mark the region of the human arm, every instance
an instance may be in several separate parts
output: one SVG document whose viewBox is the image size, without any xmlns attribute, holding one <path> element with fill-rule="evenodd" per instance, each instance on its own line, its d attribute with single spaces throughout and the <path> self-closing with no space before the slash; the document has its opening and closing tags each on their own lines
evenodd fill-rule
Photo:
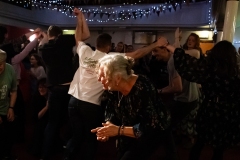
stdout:
<svg viewBox="0 0 240 160">
<path fill-rule="evenodd" d="M 17 46 L 21 44 L 26 42 L 30 36 L 32 36 L 34 34 L 38 34 L 42 31 L 41 30 L 40 28 L 36 28 L 34 31 L 30 32 L 27 33 L 22 36 L 19 37 L 14 39 L 9 40 L 5 43 L 11 43 L 14 45 L 12 46 Z"/>
<path fill-rule="evenodd" d="M 39 46 L 41 46 L 48 42 L 48 37 L 46 33 L 45 32 L 41 32 L 41 36 L 42 36 L 39 43 Z"/>
<path fill-rule="evenodd" d="M 9 106 L 7 116 L 8 121 L 13 121 L 14 119 L 14 109 L 13 111 L 16 102 L 17 96 L 17 77 L 13 68 L 11 67 L 9 74 L 11 75 L 12 79 L 11 84 L 11 88 L 9 96 L 10 96 L 9 101 L 10 99 L 9 104 Z"/>
<path fill-rule="evenodd" d="M 16 55 L 11 59 L 12 64 L 16 64 L 21 62 L 32 50 L 36 47 L 38 43 L 38 39 L 36 37 L 36 39 L 29 43 L 23 50 L 23 51 Z"/>
<path fill-rule="evenodd" d="M 122 136 L 126 136 L 130 137 L 135 138 L 134 132 L 133 131 L 133 127 L 129 126 L 119 126 L 115 125 L 112 123 L 108 121 L 106 123 L 102 123 L 103 127 L 98 127 L 94 129 L 91 130 L 92 133 L 96 133 L 97 139 L 97 140 L 102 141 L 104 142 L 108 140 L 109 137 Z"/>
<path fill-rule="evenodd" d="M 173 78 L 171 83 L 167 86 L 161 89 L 158 89 L 158 93 L 163 94 L 179 93 L 182 92 L 182 81 L 180 76 L 179 75 L 177 76 L 174 78 Z"/>
<path fill-rule="evenodd" d="M 17 91 L 15 90 L 13 91 L 11 91 L 10 94 L 10 100 L 9 107 L 8 111 L 7 116 L 8 121 L 13 121 L 14 119 L 14 109 L 13 111 L 16 100 L 17 96 Z"/>
<path fill-rule="evenodd" d="M 89 28 L 87 24 L 86 20 L 83 13 L 82 15 L 81 13 L 82 17 L 82 40 L 85 40 L 89 38 L 90 37 L 90 33 Z"/>
<path fill-rule="evenodd" d="M 38 34 L 42 31 L 41 30 L 40 28 L 36 28 L 34 31 L 26 33 L 25 35 L 27 39 L 34 34 Z"/>
<path fill-rule="evenodd" d="M 132 52 L 129 52 L 124 55 L 129 56 L 135 59 L 137 59 L 143 57 L 152 51 L 154 48 L 163 46 L 167 45 L 168 42 L 163 41 L 162 38 L 162 37 L 158 39 L 157 42 L 153 43 L 148 46 L 138 49 Z"/>
<path fill-rule="evenodd" d="M 75 15 L 77 18 L 77 24 L 75 37 L 77 36 L 76 40 L 77 42 L 79 41 L 83 41 L 89 38 L 90 37 L 90 33 L 89 28 L 87 24 L 86 20 L 83 13 L 77 8 L 74 8 L 74 11 L 73 11 Z"/>
<path fill-rule="evenodd" d="M 38 114 L 38 119 L 40 119 L 44 116 L 48 109 L 48 102 L 47 100 L 46 106 L 39 111 Z"/>
<path fill-rule="evenodd" d="M 173 46 L 177 48 L 181 48 L 180 43 L 180 41 L 182 32 L 181 30 L 180 32 L 178 27 L 175 31 L 175 35 L 174 39 L 175 37 L 175 41 L 173 45 Z"/>
<path fill-rule="evenodd" d="M 82 13 L 80 10 L 79 10 L 75 8 L 74 11 L 75 14 L 77 18 L 77 23 L 75 35 L 76 45 L 78 45 L 78 42 L 81 41 L 82 41 L 82 26 L 83 28 L 82 19 L 82 15 L 81 17 Z"/>
</svg>

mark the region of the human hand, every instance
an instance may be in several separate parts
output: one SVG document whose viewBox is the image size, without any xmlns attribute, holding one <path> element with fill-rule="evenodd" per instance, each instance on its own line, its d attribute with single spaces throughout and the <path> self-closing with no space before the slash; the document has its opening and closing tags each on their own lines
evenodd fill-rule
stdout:
<svg viewBox="0 0 240 160">
<path fill-rule="evenodd" d="M 36 39 L 42 39 L 43 37 L 42 33 L 44 32 L 39 32 L 37 33 L 36 34 Z"/>
<path fill-rule="evenodd" d="M 48 42 L 48 37 L 46 33 L 45 32 L 41 32 L 41 35 L 42 39 L 40 41 L 39 45 L 43 45 L 43 44 Z"/>
<path fill-rule="evenodd" d="M 103 123 L 101 124 L 104 126 L 97 130 L 97 134 L 96 132 L 97 137 L 110 137 L 117 136 L 118 134 L 119 126 L 117 126 L 111 123 Z"/>
<path fill-rule="evenodd" d="M 77 8 L 74 8 L 73 12 L 75 16 L 77 16 L 81 17 L 82 16 L 82 12 Z"/>
<path fill-rule="evenodd" d="M 9 122 L 10 120 L 10 122 L 14 120 L 15 119 L 14 114 L 14 112 L 12 108 L 10 108 L 8 109 L 7 118 Z"/>
<path fill-rule="evenodd" d="M 160 47 L 164 47 L 168 45 L 169 43 L 165 37 L 160 37 L 157 41 L 157 46 Z"/>
<path fill-rule="evenodd" d="M 179 31 L 179 26 L 175 31 L 175 39 L 179 39 L 180 42 L 182 35 L 182 31 Z"/>
<path fill-rule="evenodd" d="M 103 137 L 97 136 L 97 140 L 103 142 L 105 142 L 110 138 L 106 136 Z M 96 128 L 91 130 L 92 133 L 95 133 L 100 129 L 104 127 L 98 127 Z"/>
<path fill-rule="evenodd" d="M 33 31 L 34 35 L 35 33 L 39 33 L 43 31 L 39 28 L 37 28 Z"/>
<path fill-rule="evenodd" d="M 97 137 L 97 140 L 103 142 L 105 142 L 109 140 L 109 137 L 105 137 L 107 136 L 103 137 Z"/>
</svg>

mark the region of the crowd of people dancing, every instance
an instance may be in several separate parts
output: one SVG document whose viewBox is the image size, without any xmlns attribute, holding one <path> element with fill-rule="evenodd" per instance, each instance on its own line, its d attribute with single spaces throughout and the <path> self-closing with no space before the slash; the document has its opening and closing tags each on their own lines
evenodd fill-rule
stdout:
<svg viewBox="0 0 240 160">
<path fill-rule="evenodd" d="M 194 33 L 190 34 L 183 45 L 180 44 L 182 32 L 177 28 L 175 32 L 175 42 L 171 45 L 165 37 L 160 37 L 151 44 L 138 49 L 120 42 L 115 46 L 110 35 L 106 33 L 100 34 L 96 39 L 96 46 L 94 47 L 84 42 L 90 37 L 90 32 L 84 16 L 80 10 L 75 7 L 74 12 L 77 22 L 75 35 L 64 35 L 61 27 L 51 25 L 46 32 L 39 28 L 16 39 L 9 40 L 7 29 L 0 25 L 0 154 L 0 160 L 16 159 L 11 151 L 14 143 L 24 141 L 25 112 L 26 102 L 23 95 L 29 94 L 30 98 L 29 107 L 33 108 L 32 116 L 34 125 L 33 138 L 29 152 L 40 159 L 45 160 L 51 160 L 58 148 L 64 147 L 62 160 L 75 160 L 80 152 L 82 156 L 81 159 L 91 160 L 96 158 L 98 143 L 107 141 L 113 137 L 116 141 L 117 152 L 115 159 L 149 159 L 160 146 L 164 146 L 166 159 L 176 160 L 181 159 L 176 148 L 176 144 L 181 143 L 190 150 L 189 160 L 197 160 L 201 155 L 201 151 L 205 145 L 211 145 L 213 149 L 213 160 L 223 160 L 224 151 L 228 148 L 237 145 L 240 141 L 240 119 L 239 115 L 240 109 L 240 89 L 239 56 L 231 42 L 223 40 L 215 44 L 213 48 L 204 54 L 200 46 L 200 37 Z M 28 93 L 23 88 L 25 78 L 29 76 Z M 31 42 L 27 42 L 28 38 L 34 34 L 38 36 Z"/>
</svg>

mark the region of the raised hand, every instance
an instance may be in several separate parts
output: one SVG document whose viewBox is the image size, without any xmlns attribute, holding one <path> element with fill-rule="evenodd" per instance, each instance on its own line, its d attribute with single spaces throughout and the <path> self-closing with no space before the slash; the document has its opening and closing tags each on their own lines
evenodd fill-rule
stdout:
<svg viewBox="0 0 240 160">
<path fill-rule="evenodd" d="M 165 37 L 160 37 L 157 41 L 157 45 L 160 47 L 164 47 L 168 45 L 169 43 Z"/>
<path fill-rule="evenodd" d="M 179 38 L 177 39 L 181 38 L 182 34 L 182 31 L 179 31 L 179 26 L 175 31 L 175 38 Z"/>
<path fill-rule="evenodd" d="M 74 8 L 73 12 L 75 16 L 82 16 L 82 12 L 77 8 Z"/>
<path fill-rule="evenodd" d="M 48 37 L 46 33 L 45 32 L 41 32 L 41 36 L 39 36 L 43 38 L 40 40 L 39 46 L 44 44 L 48 42 Z"/>
<path fill-rule="evenodd" d="M 39 33 L 43 31 L 39 28 L 36 28 L 33 32 L 38 34 Z"/>
</svg>

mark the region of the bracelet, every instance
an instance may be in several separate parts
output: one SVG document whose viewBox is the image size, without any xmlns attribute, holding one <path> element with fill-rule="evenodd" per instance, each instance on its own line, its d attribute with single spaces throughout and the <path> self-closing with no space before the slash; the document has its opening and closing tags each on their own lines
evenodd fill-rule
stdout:
<svg viewBox="0 0 240 160">
<path fill-rule="evenodd" d="M 14 109 L 14 107 L 9 107 L 9 109 Z"/>
<path fill-rule="evenodd" d="M 121 128 L 121 134 L 119 135 L 124 135 L 124 125 L 122 125 Z"/>
</svg>

